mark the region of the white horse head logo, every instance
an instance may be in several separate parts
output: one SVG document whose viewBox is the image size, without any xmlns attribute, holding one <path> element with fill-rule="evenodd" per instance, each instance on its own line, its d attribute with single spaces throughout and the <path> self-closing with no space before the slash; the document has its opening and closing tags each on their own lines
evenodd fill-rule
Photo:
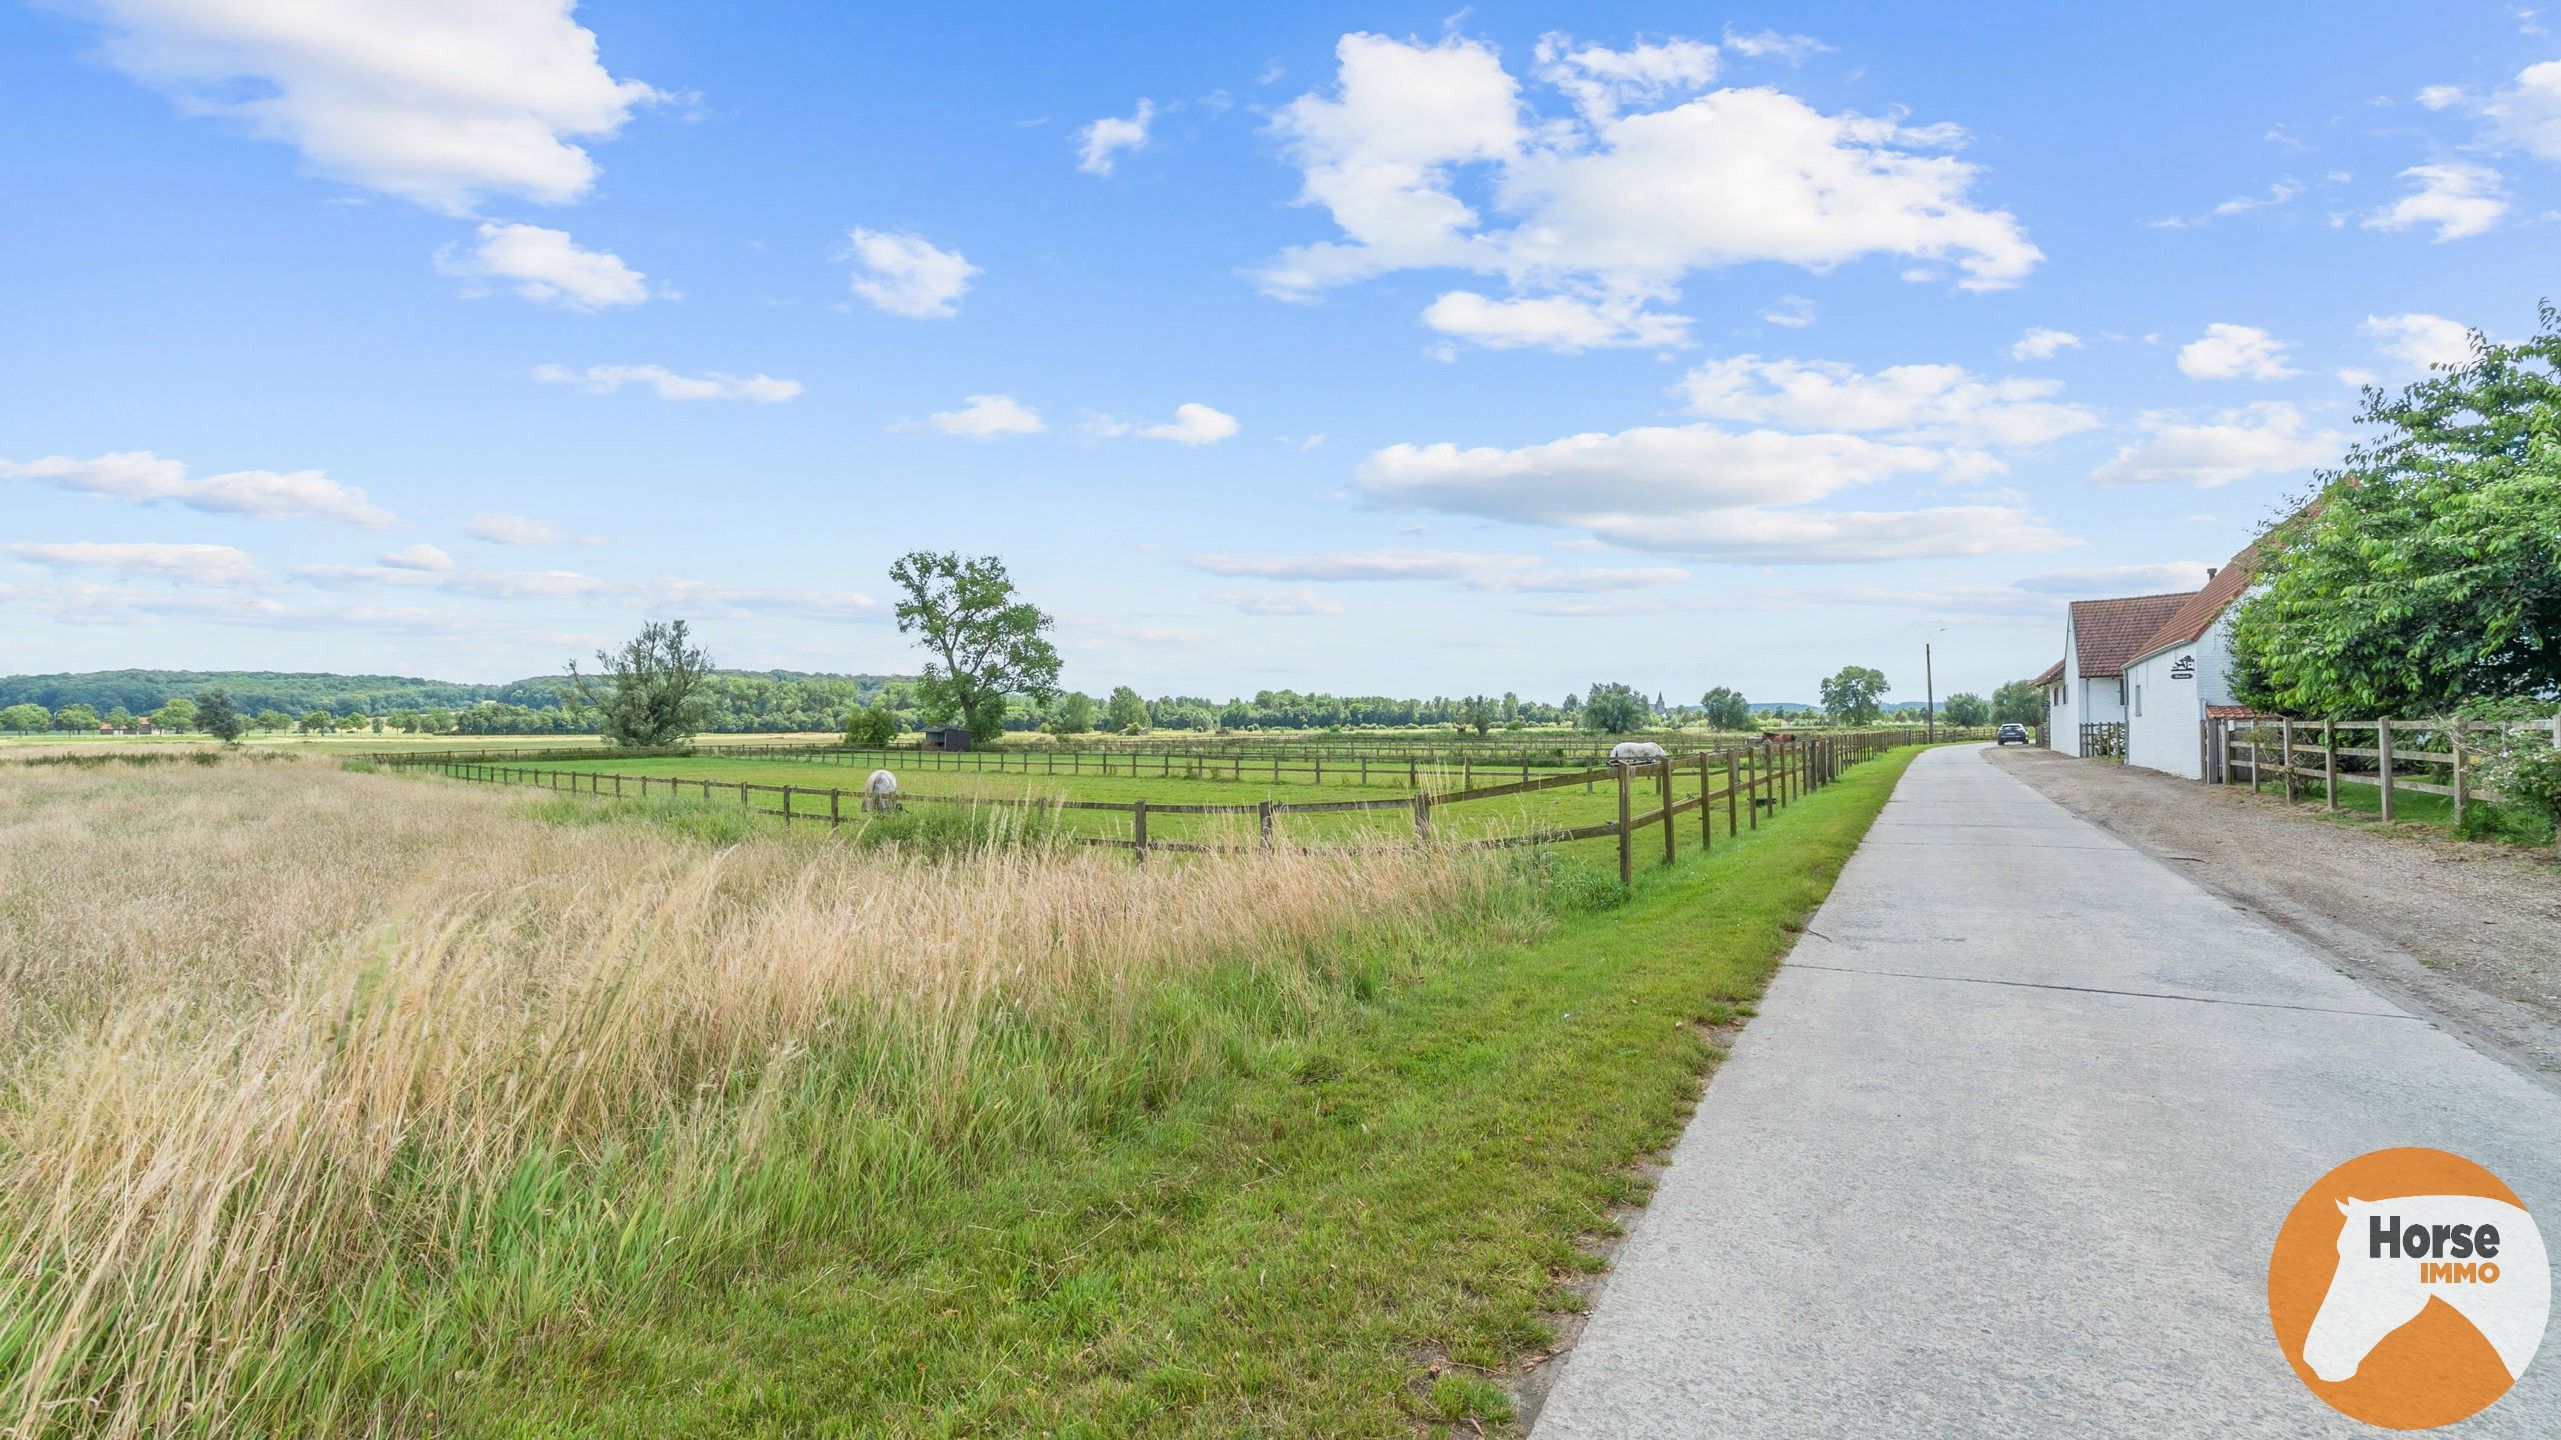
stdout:
<svg viewBox="0 0 2561 1440">
<path fill-rule="evenodd" d="M 2442 1300 L 2467 1319 L 2497 1353 L 2512 1380 L 2522 1373 L 2538 1348 L 2550 1314 L 2551 1276 L 2546 1249 L 2529 1214 L 2515 1205 L 2476 1195 L 2432 1195 L 2378 1201 L 2342 1200 L 2337 1270 L 2304 1342 L 2302 1360 L 2324 1382 L 2351 1379 L 2382 1339 L 2418 1317 L 2431 1299 Z"/>
</svg>

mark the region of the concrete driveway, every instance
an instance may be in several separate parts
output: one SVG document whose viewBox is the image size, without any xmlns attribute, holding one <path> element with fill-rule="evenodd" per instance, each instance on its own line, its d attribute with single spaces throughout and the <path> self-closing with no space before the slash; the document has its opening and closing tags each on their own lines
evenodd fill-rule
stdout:
<svg viewBox="0 0 2561 1440">
<path fill-rule="evenodd" d="M 2294 1378 L 2271 1333 L 2264 1296 L 2270 1244 L 2293 1201 L 2321 1174 L 2369 1149 L 2421 1144 L 2460 1153 L 2502 1176 L 2561 1250 L 2561 1097 L 2336 970 L 2321 953 L 2073 816 L 1965 748 L 1919 757 L 1716 1075 L 1534 1427 L 1537 1440 L 1731 1436 L 2278 1436 L 2382 1434 L 2331 1411 Z M 2512 1392 L 2448 1434 L 2549 1437 L 2561 1433 L 2561 1344 L 2550 1343 Z"/>
</svg>

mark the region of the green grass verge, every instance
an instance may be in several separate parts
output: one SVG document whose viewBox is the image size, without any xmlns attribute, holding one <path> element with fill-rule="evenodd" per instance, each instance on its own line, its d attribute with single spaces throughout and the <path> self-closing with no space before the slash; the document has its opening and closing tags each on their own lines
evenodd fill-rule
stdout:
<svg viewBox="0 0 2561 1440">
<path fill-rule="evenodd" d="M 911 1190 L 905 1204 L 828 1237 L 694 1283 L 669 1302 L 611 1324 L 553 1327 L 489 1358 L 446 1423 L 460 1433 L 513 1437 L 782 1436 L 1395 1436 L 1500 1433 L 1509 1425 L 1505 1392 L 1484 1380 L 1547 1341 L 1561 1278 L 1593 1266 L 1584 1242 L 1638 1189 L 1624 1167 L 1673 1140 L 1716 1053 L 1697 1027 L 1746 1014 L 1910 761 L 1908 750 L 1865 765 L 1710 855 L 1651 871 L 1617 904 L 1578 867 L 1551 889 L 1551 906 L 1570 913 L 1530 943 L 1445 941 L 1390 963 L 1347 963 L 1310 1014 L 1235 1013 L 1191 1028 L 1217 1037 L 1221 1062 L 1134 1118 L 1058 1128 L 1044 1143 Z"/>
<path fill-rule="evenodd" d="M 2551 823 L 2520 806 L 2468 801 L 2463 825 L 2457 829 L 2452 797 L 2395 787 L 2394 798 L 2394 825 L 2416 825 L 2463 838 L 2542 848 L 2551 846 L 2555 838 Z M 2337 788 L 2339 817 L 2351 823 L 2373 822 L 2380 819 L 2381 790 L 2371 777 L 2340 776 Z M 2318 778 L 2297 784 L 2296 804 L 2323 813 L 2323 784 Z M 2283 794 L 2282 781 L 2272 777 L 2259 781 L 2258 792 L 2273 798 Z M 2441 783 L 2442 772 L 2426 777 Z"/>
</svg>

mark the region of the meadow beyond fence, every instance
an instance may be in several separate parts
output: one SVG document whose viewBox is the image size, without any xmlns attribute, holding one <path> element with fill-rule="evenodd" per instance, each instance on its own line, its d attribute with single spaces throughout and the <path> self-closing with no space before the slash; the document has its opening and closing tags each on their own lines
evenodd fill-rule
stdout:
<svg viewBox="0 0 2561 1440">
<path fill-rule="evenodd" d="M 1057 791 L 1016 796 L 928 793 L 903 784 L 898 803 L 1009 808 L 1102 825 L 1104 833 L 1068 833 L 1076 843 L 1126 849 L 1143 865 L 1151 852 L 1236 853 L 1275 848 L 1352 850 L 1381 847 L 1390 839 L 1374 826 L 1343 828 L 1344 821 L 1391 815 L 1415 843 L 1494 848 L 1616 838 L 1621 881 L 1632 878 L 1637 834 L 1659 825 L 1665 862 L 1676 857 L 1680 816 L 1698 814 L 1700 847 L 1713 846 L 1717 811 L 1722 810 L 1727 836 L 1758 825 L 1761 814 L 1831 782 L 1845 768 L 1918 738 L 1908 729 L 1791 736 L 1638 764 L 1601 765 L 1544 773 L 1528 762 L 1479 767 L 1470 756 L 1455 765 L 1338 758 L 1330 768 L 1320 755 L 1293 767 L 1281 758 L 1044 750 L 948 752 L 755 747 L 751 757 L 725 745 L 645 755 L 605 751 L 506 756 L 381 752 L 367 758 L 382 768 L 608 799 L 725 804 L 733 796 L 741 813 L 779 822 L 839 827 L 864 821 L 866 794 L 860 788 L 674 773 L 682 765 L 747 759 L 822 767 L 900 766 L 909 775 L 1010 776 Z M 1107 800 L 1077 793 L 1089 781 L 1215 782 L 1353 787 L 1404 784 L 1406 793 L 1368 799 L 1200 803 L 1140 796 Z M 1518 808 L 1472 821 L 1470 807 L 1574 790 L 1615 803 L 1603 819 L 1574 825 Z M 1232 833 L 1167 834 L 1168 819 L 1224 823 Z M 1313 833 L 1289 833 L 1293 817 L 1316 817 Z M 1488 774 L 1513 776 L 1488 785 L 1473 782 Z"/>
</svg>

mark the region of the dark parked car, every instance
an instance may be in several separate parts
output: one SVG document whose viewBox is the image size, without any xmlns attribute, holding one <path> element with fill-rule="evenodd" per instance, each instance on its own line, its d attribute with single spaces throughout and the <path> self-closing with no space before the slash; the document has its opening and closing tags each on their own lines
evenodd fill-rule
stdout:
<svg viewBox="0 0 2561 1440">
<path fill-rule="evenodd" d="M 2008 722 L 2000 725 L 1997 732 L 1996 743 L 2003 746 L 2013 743 L 2027 744 L 2032 743 L 2032 738 L 2026 726 L 2016 722 Z"/>
</svg>

